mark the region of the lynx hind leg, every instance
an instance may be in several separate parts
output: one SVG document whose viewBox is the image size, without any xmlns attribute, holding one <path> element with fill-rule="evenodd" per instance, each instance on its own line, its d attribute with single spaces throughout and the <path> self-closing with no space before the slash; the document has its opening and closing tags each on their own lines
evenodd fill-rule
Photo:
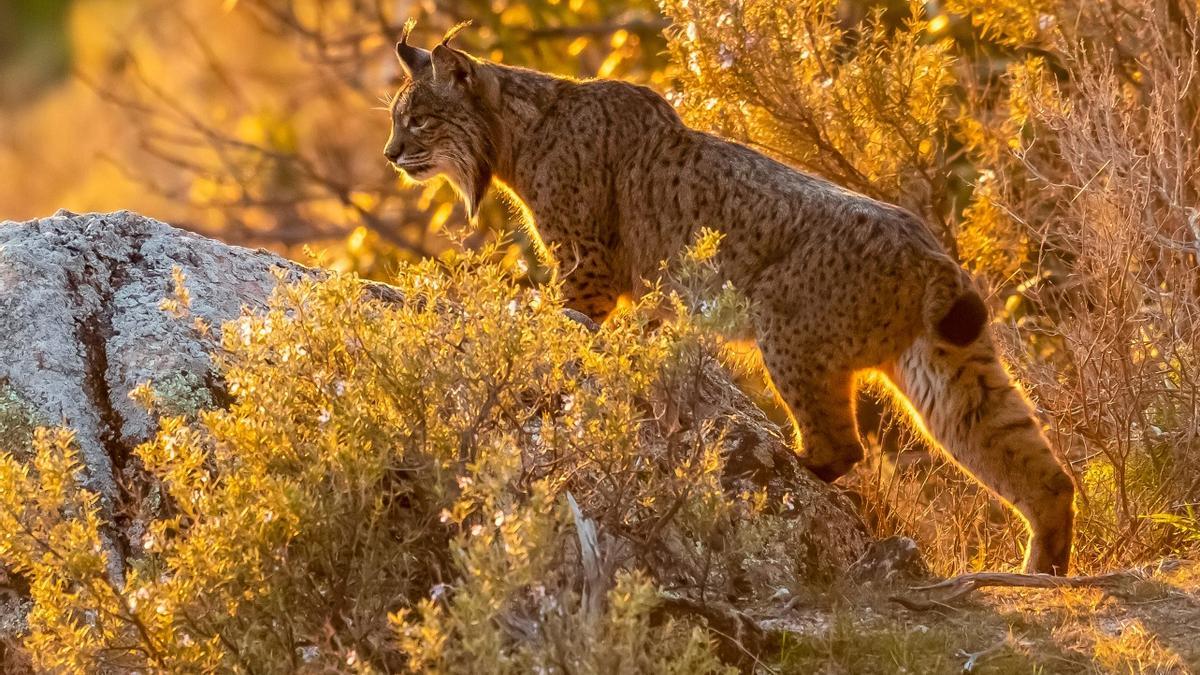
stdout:
<svg viewBox="0 0 1200 675">
<path fill-rule="evenodd" d="M 1054 456 L 1029 403 L 1001 365 L 988 333 L 966 347 L 958 348 L 919 337 L 887 373 L 918 412 L 931 436 L 971 475 L 1012 506 L 1023 517 L 1031 531 L 1025 562 L 1026 572 L 1065 574 L 1069 568 L 1073 531 L 1073 481 Z"/>
<path fill-rule="evenodd" d="M 812 369 L 818 358 L 806 359 L 807 355 L 799 351 L 780 350 L 777 346 L 763 343 L 763 358 L 775 392 L 788 408 L 799 436 L 803 463 L 823 481 L 831 482 L 845 474 L 864 456 L 855 421 L 853 405 L 853 371 L 849 369 Z"/>
</svg>

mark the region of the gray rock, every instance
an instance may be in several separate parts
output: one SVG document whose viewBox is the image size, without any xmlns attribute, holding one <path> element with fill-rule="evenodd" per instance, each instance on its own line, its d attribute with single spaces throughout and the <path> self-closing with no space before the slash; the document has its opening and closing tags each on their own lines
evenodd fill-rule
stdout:
<svg viewBox="0 0 1200 675">
<path fill-rule="evenodd" d="M 90 487 L 100 495 L 105 510 L 110 512 L 119 496 L 118 478 L 134 446 L 151 436 L 156 425 L 128 394 L 146 380 L 212 381 L 211 352 L 216 348 L 221 324 L 238 316 L 243 306 L 260 306 L 277 282 L 271 271 L 278 266 L 297 274 L 304 269 L 270 253 L 226 245 L 129 212 L 81 215 L 61 212 L 50 218 L 0 224 L 0 384 L 7 410 L 20 410 L 41 424 L 62 424 L 75 430 Z M 218 328 L 209 336 L 200 335 L 189 321 L 177 319 L 160 308 L 161 301 L 173 293 L 173 268 L 183 270 L 192 299 L 191 314 Z"/>
</svg>

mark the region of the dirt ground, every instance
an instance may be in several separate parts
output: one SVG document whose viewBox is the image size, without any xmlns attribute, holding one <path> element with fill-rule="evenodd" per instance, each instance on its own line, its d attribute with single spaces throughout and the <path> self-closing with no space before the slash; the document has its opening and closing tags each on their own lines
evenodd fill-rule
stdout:
<svg viewBox="0 0 1200 675">
<path fill-rule="evenodd" d="M 943 605 L 930 601 L 946 595 L 912 591 L 907 584 L 847 584 L 831 593 L 828 606 L 781 609 L 770 624 L 784 630 L 778 660 L 760 662 L 756 669 L 766 673 L 1200 673 L 1200 561 L 1173 561 L 1170 565 L 1151 571 L 1142 578 L 1125 578 L 1101 588 L 981 588 Z M 895 596 L 931 606 L 927 609 L 910 609 L 895 600 Z"/>
</svg>

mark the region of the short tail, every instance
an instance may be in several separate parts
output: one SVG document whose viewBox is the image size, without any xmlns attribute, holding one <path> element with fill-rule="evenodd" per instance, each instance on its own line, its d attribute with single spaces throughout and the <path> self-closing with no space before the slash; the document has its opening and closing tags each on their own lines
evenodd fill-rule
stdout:
<svg viewBox="0 0 1200 675">
<path fill-rule="evenodd" d="M 932 261 L 929 279 L 924 298 L 924 322 L 930 335 L 956 346 L 963 347 L 975 342 L 982 333 L 989 318 L 986 305 L 965 271 L 947 257 Z"/>
</svg>

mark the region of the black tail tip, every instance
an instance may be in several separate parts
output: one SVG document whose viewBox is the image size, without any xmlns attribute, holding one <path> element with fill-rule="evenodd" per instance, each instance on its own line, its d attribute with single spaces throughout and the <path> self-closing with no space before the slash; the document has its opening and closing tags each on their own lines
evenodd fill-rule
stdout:
<svg viewBox="0 0 1200 675">
<path fill-rule="evenodd" d="M 937 323 L 936 330 L 939 337 L 952 344 L 961 347 L 972 343 L 980 336 L 988 319 L 987 308 L 979 294 L 974 291 L 969 291 L 958 297 L 948 311 Z"/>
</svg>

